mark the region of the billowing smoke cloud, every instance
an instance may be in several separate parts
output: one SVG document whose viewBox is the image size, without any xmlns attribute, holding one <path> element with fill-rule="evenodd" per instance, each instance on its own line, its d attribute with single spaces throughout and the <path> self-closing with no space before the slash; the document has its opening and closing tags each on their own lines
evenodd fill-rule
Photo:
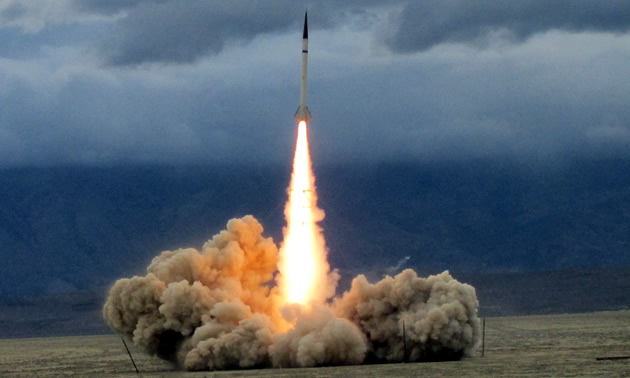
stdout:
<svg viewBox="0 0 630 378">
<path fill-rule="evenodd" d="M 297 305 L 283 305 L 274 280 L 278 262 L 278 250 L 271 238 L 264 238 L 262 225 L 252 216 L 229 220 L 226 229 L 207 242 L 200 251 L 192 248 L 166 251 L 154 258 L 147 270 L 147 275 L 118 280 L 111 289 L 103 310 L 105 320 L 117 332 L 127 337 L 150 353 L 171 361 L 188 370 L 207 370 L 261 367 L 299 367 L 358 364 L 367 361 L 395 362 L 407 359 L 413 361 L 457 358 L 475 351 L 479 338 L 478 304 L 474 288 L 456 281 L 447 272 L 424 279 L 408 269 L 394 277 L 388 276 L 376 284 L 370 284 L 362 274 L 354 279 L 350 290 L 329 304 L 307 309 Z M 404 348 L 403 323 L 406 330 L 407 356 Z"/>
<path fill-rule="evenodd" d="M 347 319 L 358 325 L 363 333 L 368 336 L 369 358 L 379 361 L 397 362 L 407 359 L 412 361 L 429 360 L 456 359 L 473 352 L 479 339 L 480 331 L 477 315 L 478 304 L 474 288 L 469 285 L 458 282 L 447 272 L 424 279 L 417 276 L 413 270 L 407 269 L 394 277 L 388 276 L 376 284 L 370 284 L 364 275 L 360 275 L 352 281 L 351 289 L 340 298 L 335 300 L 333 305 L 337 316 Z M 408 350 L 405 357 L 405 344 L 403 340 L 403 322 L 405 327 Z"/>
<path fill-rule="evenodd" d="M 367 349 L 365 337 L 356 325 L 344 318 L 337 318 L 329 308 L 321 306 L 302 313 L 289 314 L 289 318 L 297 320 L 296 327 L 285 334 L 278 334 L 271 349 L 273 365 L 277 367 L 310 367 L 328 365 L 350 365 L 363 363 Z"/>
</svg>

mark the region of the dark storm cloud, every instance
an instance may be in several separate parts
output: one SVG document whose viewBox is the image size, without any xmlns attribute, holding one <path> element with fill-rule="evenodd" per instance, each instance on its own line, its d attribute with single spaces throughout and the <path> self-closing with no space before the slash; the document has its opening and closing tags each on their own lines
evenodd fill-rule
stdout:
<svg viewBox="0 0 630 378">
<path fill-rule="evenodd" d="M 394 52 L 422 51 L 443 43 L 463 43 L 484 46 L 497 40 L 518 42 L 525 40 L 535 34 L 551 30 L 621 32 L 628 31 L 630 26 L 630 3 L 626 1 L 563 0 L 553 1 L 539 0 L 505 1 L 424 0 L 420 1 L 340 1 L 327 0 L 306 4 L 290 0 L 251 1 L 247 0 L 222 1 L 217 0 L 73 0 L 53 6 L 58 11 L 49 16 L 42 15 L 25 26 L 37 31 L 45 22 L 76 21 L 90 15 L 109 17 L 113 24 L 97 46 L 105 62 L 112 65 L 134 65 L 153 62 L 174 63 L 191 63 L 204 56 L 216 54 L 235 42 L 249 42 L 258 36 L 300 27 L 301 20 L 298 16 L 307 5 L 311 13 L 312 27 L 321 29 L 343 24 L 350 15 L 364 14 L 363 27 L 369 29 L 376 40 L 383 42 Z M 13 2 L 0 11 L 0 16 L 6 22 L 24 19 L 27 12 L 32 14 L 23 3 Z M 390 17 L 381 25 L 373 15 L 385 12 L 399 15 Z"/>
<path fill-rule="evenodd" d="M 10 22 L 20 18 L 24 16 L 27 12 L 26 6 L 22 3 L 10 3 L 7 7 L 0 11 L 0 19 L 6 22 Z"/>
<path fill-rule="evenodd" d="M 403 2 L 339 1 L 319 1 L 309 8 L 312 53 L 309 63 L 309 106 L 313 114 L 312 149 L 316 162 L 379 161 L 386 159 L 457 159 L 478 156 L 556 157 L 563 155 L 630 156 L 630 85 L 627 78 L 630 34 L 594 32 L 623 30 L 624 21 L 613 21 L 612 9 L 622 9 L 621 3 L 572 2 L 578 9 L 561 16 L 555 1 L 542 11 L 538 28 L 505 16 L 509 4 L 513 14 L 528 14 L 527 20 L 535 19 L 532 3 L 501 3 L 490 15 L 481 12 L 486 3 Z M 300 43 L 303 3 L 291 1 L 128 1 L 42 1 L 43 9 L 28 2 L 3 2 L 0 11 L 0 93 L 0 166 L 62 164 L 217 162 L 285 162 L 292 153 L 294 133 L 288 132 L 299 93 Z M 425 26 L 428 44 L 445 42 L 442 47 L 419 54 L 391 54 L 373 39 L 396 23 L 396 17 L 413 18 L 423 4 L 426 15 L 400 27 L 418 35 Z M 505 48 L 477 49 L 449 42 L 478 43 L 485 38 L 497 38 L 493 25 L 518 30 L 521 36 L 552 28 L 587 31 L 579 33 L 560 31 L 533 34 L 521 43 Z M 455 20 L 464 19 L 474 8 L 479 13 L 458 29 Z M 586 5 L 611 17 L 587 17 Z M 463 30 L 482 30 L 482 37 L 463 37 Z M 454 25 L 440 37 L 438 25 Z M 23 4 L 23 10 L 11 9 L 11 4 Z"/>
<path fill-rule="evenodd" d="M 292 109 L 283 113 L 276 110 L 294 106 L 291 91 L 278 81 L 273 72 L 267 74 L 258 88 L 252 81 L 247 65 L 231 67 L 215 74 L 196 70 L 190 72 L 178 70 L 175 78 L 162 66 L 159 72 L 117 71 L 113 75 L 110 71 L 87 66 L 67 67 L 47 67 L 39 63 L 12 62 L 0 59 L 0 145 L 0 166 L 77 164 L 100 165 L 134 163 L 176 163 L 223 162 L 280 161 L 291 153 L 291 133 L 278 133 L 278 128 L 292 123 Z M 230 65 L 231 61 L 220 58 L 220 66 Z"/>
<path fill-rule="evenodd" d="M 427 0 L 423 1 L 410 1 L 391 26 L 392 34 L 385 39 L 392 51 L 403 52 L 422 51 L 443 43 L 470 43 L 482 46 L 487 44 L 494 38 L 505 39 L 516 42 L 523 41 L 535 34 L 552 30 L 560 30 L 572 32 L 591 31 L 616 32 L 627 32 L 630 28 L 630 2 L 622 0 L 601 1 L 593 0 L 530 0 L 508 1 L 482 0 L 473 1 L 463 0 Z"/>
<path fill-rule="evenodd" d="M 537 33 L 555 29 L 573 32 L 586 31 L 625 32 L 630 28 L 630 4 L 626 1 L 561 0 L 557 1 L 533 0 L 499 2 L 487 0 L 473 1 L 455 0 L 393 1 L 386 2 L 368 1 L 323 1 L 311 4 L 312 25 L 324 28 L 344 22 L 348 14 L 366 13 L 366 27 L 371 28 L 375 38 L 384 42 L 394 52 L 422 51 L 443 43 L 466 43 L 484 46 L 495 40 L 522 41 Z M 101 49 L 106 61 L 113 65 L 132 65 L 150 62 L 189 63 L 201 57 L 217 53 L 234 41 L 249 41 L 261 34 L 283 31 L 290 27 L 299 27 L 298 15 L 304 8 L 304 4 L 289 0 L 249 1 L 215 1 L 193 0 L 184 2 L 171 0 L 140 0 L 134 1 L 74 0 L 81 11 L 105 14 L 125 12 L 126 16 L 118 21 L 117 27 L 104 39 Z M 391 17 L 385 29 L 376 27 L 368 15 L 383 9 L 402 9 L 397 17 Z"/>
<path fill-rule="evenodd" d="M 190 63 L 203 56 L 215 54 L 221 51 L 227 43 L 243 41 L 247 42 L 261 34 L 285 31 L 290 27 L 301 28 L 301 14 L 305 4 L 290 0 L 250 1 L 221 1 L 191 0 L 186 2 L 162 0 L 153 1 L 113 2 L 94 0 L 76 0 L 76 4 L 85 12 L 108 14 L 124 11 L 127 15 L 120 20 L 114 31 L 106 37 L 101 47 L 101 51 L 108 64 L 115 65 L 133 65 L 152 62 L 175 63 Z M 338 3 L 334 1 L 326 1 L 313 4 L 311 11 L 311 25 L 315 25 L 319 28 L 329 27 L 342 21 L 347 14 L 369 13 L 365 8 L 378 2 L 371 1 Z"/>
<path fill-rule="evenodd" d="M 84 12 L 93 13 L 105 14 L 107 15 L 134 8 L 139 5 L 150 3 L 162 3 L 169 0 L 72 0 L 73 5 L 78 9 Z"/>
<path fill-rule="evenodd" d="M 118 28 L 106 40 L 103 46 L 103 53 L 108 63 L 115 65 L 130 65 L 151 62 L 162 62 L 179 63 L 192 62 L 202 56 L 216 53 L 222 50 L 228 41 L 249 41 L 258 34 L 282 30 L 295 21 L 295 14 L 300 5 L 292 1 L 268 1 L 262 2 L 240 1 L 199 1 L 176 1 L 144 3 L 130 10 L 127 17 L 121 20 Z"/>
<path fill-rule="evenodd" d="M 381 66 L 362 67 L 346 73 L 341 82 L 320 78 L 311 85 L 311 110 L 314 115 L 312 132 L 315 160 L 329 159 L 361 161 L 379 155 L 376 159 L 418 158 L 427 160 L 478 157 L 514 156 L 527 160 L 548 161 L 553 158 L 589 155 L 598 156 L 627 156 L 630 151 L 630 112 L 625 101 L 630 95 L 626 74 L 627 38 L 601 34 L 582 36 L 556 33 L 533 39 L 517 48 L 499 52 L 494 51 L 482 52 L 455 46 L 418 55 L 388 60 Z"/>
</svg>

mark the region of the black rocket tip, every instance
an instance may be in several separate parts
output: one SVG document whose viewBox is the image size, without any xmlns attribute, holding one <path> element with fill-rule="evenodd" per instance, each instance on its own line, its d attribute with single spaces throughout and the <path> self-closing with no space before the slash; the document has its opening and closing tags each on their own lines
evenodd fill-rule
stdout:
<svg viewBox="0 0 630 378">
<path fill-rule="evenodd" d="M 305 11 L 304 27 L 303 32 L 303 39 L 308 39 L 308 31 L 307 16 L 307 12 Z"/>
</svg>

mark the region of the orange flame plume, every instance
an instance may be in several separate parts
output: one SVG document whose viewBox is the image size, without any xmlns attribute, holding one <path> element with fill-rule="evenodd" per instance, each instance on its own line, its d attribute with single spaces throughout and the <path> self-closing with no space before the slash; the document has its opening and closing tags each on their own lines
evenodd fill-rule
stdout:
<svg viewBox="0 0 630 378">
<path fill-rule="evenodd" d="M 303 305 L 322 303 L 329 297 L 333 295 L 336 284 L 335 274 L 328 278 L 329 266 L 327 260 L 327 250 L 321 228 L 317 225 L 325 216 L 324 212 L 317 207 L 317 197 L 315 185 L 315 178 L 312 171 L 307 134 L 308 130 L 306 121 L 299 121 L 291 182 L 288 191 L 289 198 L 285 210 L 287 226 L 284 230 L 284 240 L 280 252 L 281 258 L 279 264 L 280 277 L 278 281 L 286 303 L 295 303 Z"/>
</svg>

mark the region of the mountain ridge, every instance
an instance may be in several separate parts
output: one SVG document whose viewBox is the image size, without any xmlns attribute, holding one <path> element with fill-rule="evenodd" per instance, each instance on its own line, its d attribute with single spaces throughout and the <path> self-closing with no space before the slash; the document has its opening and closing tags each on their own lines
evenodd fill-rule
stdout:
<svg viewBox="0 0 630 378">
<path fill-rule="evenodd" d="M 406 256 L 410 256 L 409 264 L 433 273 L 448 269 L 463 272 L 527 272 L 589 267 L 630 266 L 630 160 L 579 161 L 553 166 L 530 166 L 507 161 L 476 160 L 465 162 L 422 163 L 401 162 L 366 165 L 315 166 L 320 206 L 328 213 L 322 224 L 330 251 L 329 259 L 333 267 L 360 271 L 391 266 Z M 230 218 L 254 214 L 277 244 L 281 241 L 289 166 L 254 166 L 156 166 L 15 168 L 2 170 L 0 183 L 0 256 L 4 263 L 0 277 L 0 296 L 32 295 L 85 290 L 108 286 L 117 278 L 143 273 L 150 260 L 162 250 L 200 246 L 223 228 Z"/>
</svg>

